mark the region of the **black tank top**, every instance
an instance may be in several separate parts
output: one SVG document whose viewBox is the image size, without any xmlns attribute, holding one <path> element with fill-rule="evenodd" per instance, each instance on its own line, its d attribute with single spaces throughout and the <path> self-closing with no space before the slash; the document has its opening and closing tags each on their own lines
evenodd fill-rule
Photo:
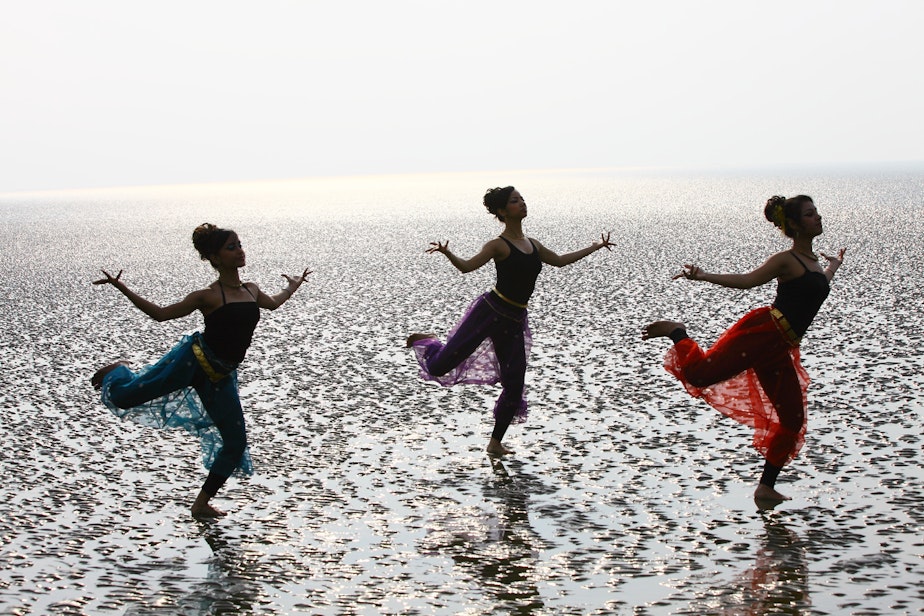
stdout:
<svg viewBox="0 0 924 616">
<path fill-rule="evenodd" d="M 223 287 L 219 281 L 223 305 L 204 317 L 205 329 L 202 335 L 206 344 L 220 359 L 238 364 L 243 361 L 246 351 L 251 343 L 253 334 L 260 317 L 260 310 L 256 302 L 256 298 L 252 301 L 226 303 Z M 243 288 L 253 297 L 252 293 L 245 284 Z"/>
<path fill-rule="evenodd" d="M 785 282 L 778 283 L 777 294 L 773 304 L 786 318 L 794 331 L 800 337 L 804 335 L 829 293 L 830 289 L 829 282 L 826 275 L 820 272 L 809 270 L 805 264 L 794 252 L 790 251 L 793 256 L 805 269 L 803 275 Z"/>
<path fill-rule="evenodd" d="M 539 257 L 536 245 L 530 240 L 533 250 L 530 254 L 524 253 L 504 237 L 500 237 L 510 246 L 510 256 L 500 261 L 495 260 L 497 275 L 497 281 L 495 287 L 501 295 L 515 302 L 526 305 L 534 291 L 536 280 L 542 268 L 542 263 Z"/>
</svg>

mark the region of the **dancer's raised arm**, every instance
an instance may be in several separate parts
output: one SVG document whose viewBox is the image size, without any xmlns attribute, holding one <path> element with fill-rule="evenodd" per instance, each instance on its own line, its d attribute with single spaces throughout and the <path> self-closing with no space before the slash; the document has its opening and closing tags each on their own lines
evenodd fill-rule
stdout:
<svg viewBox="0 0 924 616">
<path fill-rule="evenodd" d="M 692 264 L 685 264 L 681 272 L 673 276 L 673 279 L 683 278 L 688 280 L 703 281 L 730 288 L 743 289 L 748 289 L 760 286 L 769 282 L 774 279 L 778 279 L 782 282 L 802 275 L 803 270 L 796 261 L 792 260 L 792 251 L 784 251 L 773 255 L 763 264 L 751 272 L 739 274 L 708 273 L 700 267 Z M 830 262 L 823 272 L 830 282 L 842 262 L 846 248 L 841 248 L 836 256 L 831 256 L 824 253 L 818 253 Z M 817 256 L 805 256 L 812 260 L 817 260 Z"/>
<path fill-rule="evenodd" d="M 538 240 L 531 240 L 538 246 L 540 258 L 542 262 L 556 267 L 562 267 L 573 263 L 603 248 L 612 251 L 613 244 L 610 241 L 610 231 L 605 234 L 601 234 L 601 238 L 599 242 L 595 242 L 586 248 L 576 251 L 560 255 L 542 245 Z"/>
<path fill-rule="evenodd" d="M 291 276 L 282 274 L 288 283 L 287 287 L 276 294 L 271 296 L 265 293 L 257 287 L 257 302 L 260 307 L 270 310 L 275 310 L 291 298 L 295 292 L 312 272 L 307 267 L 301 275 Z"/>
<path fill-rule="evenodd" d="M 468 273 L 478 269 L 487 263 L 491 260 L 500 256 L 503 245 L 502 240 L 495 238 L 485 244 L 479 252 L 469 259 L 462 259 L 450 251 L 448 247 L 450 241 L 442 242 L 432 242 L 426 252 L 430 254 L 438 252 L 446 256 L 452 265 L 462 273 Z"/>
<path fill-rule="evenodd" d="M 796 273 L 793 266 L 797 264 L 784 251 L 773 255 L 762 265 L 750 272 L 737 274 L 710 273 L 698 266 L 691 264 L 684 264 L 682 271 L 674 276 L 673 279 L 683 278 L 688 280 L 703 281 L 730 288 L 743 289 L 748 289 L 763 285 L 776 278 L 791 276 Z"/>
<path fill-rule="evenodd" d="M 830 282 L 841 265 L 842 265 L 846 249 L 847 248 L 841 247 L 835 257 L 822 252 L 818 253 L 829 262 L 827 267 L 825 268 L 824 273 Z"/>
<path fill-rule="evenodd" d="M 181 301 L 165 306 L 161 306 L 142 297 L 128 288 L 126 284 L 120 279 L 124 270 L 120 270 L 116 276 L 113 276 L 103 269 L 104 278 L 93 281 L 93 285 L 111 284 L 130 300 L 136 307 L 156 321 L 161 322 L 186 316 L 197 310 L 203 310 L 206 304 L 203 291 L 196 291 L 189 294 Z"/>
</svg>

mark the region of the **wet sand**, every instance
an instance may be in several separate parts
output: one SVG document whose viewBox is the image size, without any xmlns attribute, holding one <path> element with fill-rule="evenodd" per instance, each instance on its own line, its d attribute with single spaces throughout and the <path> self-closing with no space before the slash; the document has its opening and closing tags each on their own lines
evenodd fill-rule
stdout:
<svg viewBox="0 0 924 616">
<path fill-rule="evenodd" d="M 924 609 L 921 324 L 924 217 L 921 176 L 676 178 L 551 174 L 540 176 L 449 176 L 0 196 L 4 333 L 1 351 L 0 614 L 490 614 L 915 614 Z M 847 259 L 803 347 L 803 362 L 811 377 L 807 444 L 777 486 L 794 499 L 762 512 L 751 498 L 762 465 L 746 430 L 685 394 L 661 366 L 666 341 L 640 341 L 641 326 L 655 318 L 685 319 L 694 337 L 707 345 L 746 310 L 770 302 L 774 286 L 739 292 L 669 279 L 684 261 L 727 272 L 749 269 L 785 245 L 759 211 L 768 195 L 800 192 L 814 195 L 827 229 L 817 246 L 828 253 L 847 245 Z M 184 433 L 163 433 L 118 420 L 100 404 L 88 382 L 94 369 L 121 356 L 139 365 L 155 360 L 202 319 L 155 324 L 111 288 L 90 287 L 100 268 L 122 269 L 129 286 L 155 302 L 173 301 L 214 278 L 192 250 L 189 234 L 206 219 L 238 230 L 249 256 L 245 278 L 272 292 L 307 264 L 316 273 L 282 310 L 264 314 L 239 378 L 257 475 L 230 481 L 214 501 L 230 515 L 211 524 L 192 520 L 188 508 L 204 477 L 197 444 Z M 420 381 L 404 339 L 410 331 L 447 332 L 474 296 L 491 286 L 493 267 L 461 277 L 441 256 L 423 254 L 429 241 L 448 238 L 457 253 L 470 255 L 499 230 L 479 205 L 485 187 L 515 182 L 530 206 L 526 231 L 560 253 L 580 248 L 610 229 L 617 246 L 564 269 L 544 268 L 530 312 L 535 341 L 527 378 L 530 418 L 507 433 L 514 455 L 497 462 L 484 454 L 497 387 L 444 388 Z"/>
</svg>

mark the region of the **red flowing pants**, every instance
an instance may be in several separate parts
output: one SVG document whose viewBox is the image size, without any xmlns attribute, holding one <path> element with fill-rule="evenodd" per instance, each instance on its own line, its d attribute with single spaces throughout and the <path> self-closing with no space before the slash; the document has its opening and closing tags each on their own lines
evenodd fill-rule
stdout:
<svg viewBox="0 0 924 616">
<path fill-rule="evenodd" d="M 771 315 L 769 306 L 751 311 L 724 333 L 708 351 L 704 352 L 694 340 L 687 338 L 676 343 L 665 356 L 665 368 L 682 382 L 687 391 L 695 397 L 701 398 L 723 414 L 754 429 L 753 445 L 769 463 L 780 468 L 794 458 L 803 445 L 806 426 L 806 392 L 810 378 L 801 365 L 798 346 L 792 346 Z"/>
</svg>

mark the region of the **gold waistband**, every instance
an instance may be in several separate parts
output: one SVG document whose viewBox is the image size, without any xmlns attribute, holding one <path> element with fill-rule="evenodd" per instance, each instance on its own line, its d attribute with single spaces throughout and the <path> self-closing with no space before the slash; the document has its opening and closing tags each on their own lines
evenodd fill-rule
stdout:
<svg viewBox="0 0 924 616">
<path fill-rule="evenodd" d="M 192 345 L 193 352 L 200 366 L 212 382 L 216 383 L 220 381 L 228 375 L 217 372 L 209 362 L 204 352 L 199 343 L 195 342 Z"/>
<path fill-rule="evenodd" d="M 771 307 L 770 313 L 777 327 L 791 346 L 799 346 L 801 339 L 794 331 L 785 316 L 775 307 Z"/>
<path fill-rule="evenodd" d="M 492 287 L 492 291 L 501 299 L 506 302 L 516 307 L 526 309 L 527 305 L 515 301 L 508 298 L 499 292 L 496 287 Z"/>
</svg>

